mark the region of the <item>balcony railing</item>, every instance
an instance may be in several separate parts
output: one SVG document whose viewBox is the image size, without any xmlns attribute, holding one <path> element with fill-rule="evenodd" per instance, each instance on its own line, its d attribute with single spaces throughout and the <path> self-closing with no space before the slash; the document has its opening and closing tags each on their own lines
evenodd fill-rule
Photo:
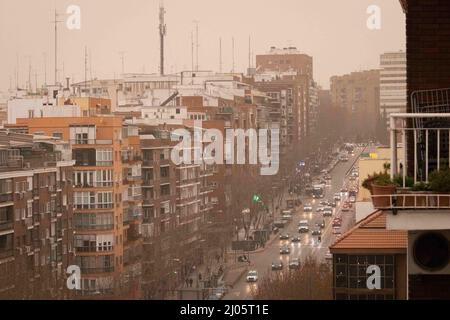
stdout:
<svg viewBox="0 0 450 320">
<path fill-rule="evenodd" d="M 112 144 L 112 140 L 107 140 L 89 139 L 73 139 L 75 140 L 70 140 L 70 143 L 73 145 L 110 145 Z"/>
<path fill-rule="evenodd" d="M 391 178 L 395 177 L 400 173 L 403 177 L 403 186 L 406 187 L 406 179 L 408 175 L 414 178 L 414 183 L 421 182 L 428 182 L 430 173 L 435 170 L 450 166 L 450 149 L 448 143 L 450 136 L 450 113 L 402 113 L 400 114 L 390 114 L 390 121 L 391 171 Z M 403 152 L 403 159 L 399 159 L 398 150 L 398 135 L 401 135 L 405 152 Z"/>
<path fill-rule="evenodd" d="M 382 209 L 387 210 L 398 209 L 402 210 L 413 209 L 422 209 L 426 210 L 439 209 L 450 209 L 450 194 L 439 194 L 411 193 L 398 193 L 400 194 L 384 195 L 372 195 L 373 204 L 376 209 Z"/>
<path fill-rule="evenodd" d="M 0 231 L 11 230 L 13 229 L 13 222 L 7 221 L 0 221 Z"/>
</svg>

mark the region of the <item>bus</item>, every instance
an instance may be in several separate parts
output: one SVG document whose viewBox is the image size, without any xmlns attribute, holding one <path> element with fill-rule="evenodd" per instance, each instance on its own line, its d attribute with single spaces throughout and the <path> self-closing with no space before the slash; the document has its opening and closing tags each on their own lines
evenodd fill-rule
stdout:
<svg viewBox="0 0 450 320">
<path fill-rule="evenodd" d="M 313 188 L 313 198 L 317 199 L 324 198 L 324 190 L 322 185 L 315 185 Z"/>
</svg>

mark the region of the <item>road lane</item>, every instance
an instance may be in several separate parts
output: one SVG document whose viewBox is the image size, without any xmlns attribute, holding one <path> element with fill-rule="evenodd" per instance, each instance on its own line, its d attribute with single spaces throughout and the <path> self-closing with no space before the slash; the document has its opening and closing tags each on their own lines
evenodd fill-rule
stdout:
<svg viewBox="0 0 450 320">
<path fill-rule="evenodd" d="M 274 272 L 271 269 L 272 262 L 280 260 L 284 263 L 284 270 L 288 270 L 289 259 L 299 258 L 301 263 L 309 256 L 315 257 L 318 261 L 325 262 L 325 256 L 329 249 L 327 248 L 335 241 L 336 236 L 332 234 L 332 220 L 337 215 L 342 217 L 342 233 L 350 227 L 354 219 L 353 209 L 348 213 L 342 213 L 340 210 L 345 199 L 344 196 L 333 211 L 333 216 L 324 218 L 321 213 L 315 212 L 321 201 L 322 200 L 302 197 L 303 204 L 307 203 L 311 203 L 313 208 L 313 212 L 303 212 L 303 207 L 294 209 L 293 219 L 279 234 L 289 233 L 290 237 L 300 235 L 301 239 L 301 243 L 293 243 L 289 240 L 276 240 L 265 248 L 262 252 L 250 253 L 250 257 L 251 263 L 248 270 L 258 270 L 259 281 Z M 330 184 L 326 186 L 324 200 L 332 200 L 335 193 L 339 193 L 343 186 L 348 187 L 350 182 L 346 179 L 346 175 L 358 156 L 361 150 L 357 150 L 356 155 L 350 158 L 348 162 L 340 163 L 334 168 L 330 174 L 332 179 Z M 235 285 L 224 298 L 226 300 L 243 300 L 252 298 L 252 289 L 257 288 L 257 283 L 250 284 L 246 282 L 246 275 L 244 275 Z M 322 231 L 322 242 L 318 243 L 318 236 L 311 236 L 311 231 L 316 228 L 315 224 L 323 220 L 325 220 L 327 226 Z M 298 224 L 300 220 L 308 220 L 310 229 L 310 233 L 298 234 Z M 288 245 L 291 250 L 290 255 L 280 255 L 279 250 L 282 245 Z"/>
</svg>

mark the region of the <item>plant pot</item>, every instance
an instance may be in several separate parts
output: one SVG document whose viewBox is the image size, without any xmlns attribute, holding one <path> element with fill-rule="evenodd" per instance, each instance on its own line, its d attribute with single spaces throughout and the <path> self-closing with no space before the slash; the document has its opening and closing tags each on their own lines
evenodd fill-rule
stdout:
<svg viewBox="0 0 450 320">
<path fill-rule="evenodd" d="M 396 193 L 396 189 L 397 187 L 395 185 L 381 186 L 374 184 L 373 183 L 371 188 L 372 190 L 373 199 L 373 204 L 375 208 L 390 208 L 391 206 L 391 196 L 395 194 Z M 384 198 L 383 195 L 387 195 Z"/>
</svg>

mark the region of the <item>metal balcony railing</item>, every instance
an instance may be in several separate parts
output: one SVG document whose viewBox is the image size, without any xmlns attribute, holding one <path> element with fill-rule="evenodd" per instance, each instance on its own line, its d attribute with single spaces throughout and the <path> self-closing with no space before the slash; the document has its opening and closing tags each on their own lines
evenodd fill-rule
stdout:
<svg viewBox="0 0 450 320">
<path fill-rule="evenodd" d="M 403 186 L 406 186 L 406 177 L 410 171 L 414 179 L 414 183 L 421 182 L 428 182 L 429 174 L 433 171 L 446 167 L 450 167 L 450 150 L 449 146 L 450 136 L 450 113 L 401 113 L 390 115 L 390 135 L 391 157 L 391 177 L 397 176 L 400 173 L 403 177 Z M 398 136 L 401 135 L 403 145 L 405 149 L 403 159 L 398 160 Z M 410 161 L 408 161 L 408 155 L 410 155 Z"/>
</svg>

